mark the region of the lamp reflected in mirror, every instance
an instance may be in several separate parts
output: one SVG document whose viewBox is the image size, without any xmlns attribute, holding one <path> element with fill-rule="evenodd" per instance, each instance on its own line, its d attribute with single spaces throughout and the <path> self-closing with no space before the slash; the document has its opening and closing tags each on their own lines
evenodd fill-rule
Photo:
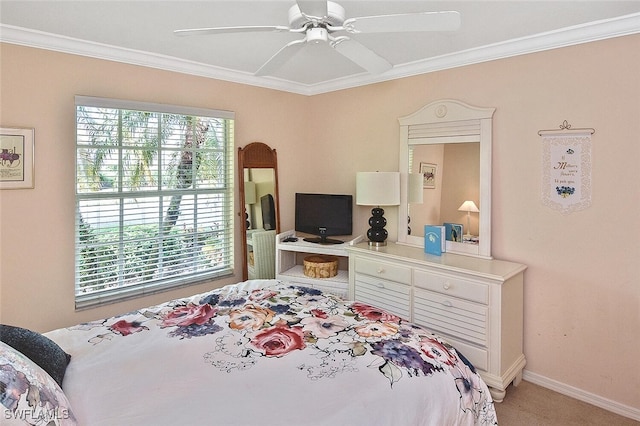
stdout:
<svg viewBox="0 0 640 426">
<path fill-rule="evenodd" d="M 244 186 L 245 184 L 245 204 L 249 204 L 249 205 L 257 203 L 256 202 L 256 184 L 253 182 L 249 181 L 245 181 Z"/>
<path fill-rule="evenodd" d="M 245 201 L 244 199 L 245 205 L 245 213 L 246 229 L 251 229 L 251 224 L 253 220 L 249 215 L 249 209 L 247 209 L 247 206 L 251 207 L 250 206 L 256 203 L 256 184 L 251 181 L 245 181 L 244 183 Z"/>
<path fill-rule="evenodd" d="M 466 200 L 457 210 L 467 212 L 467 226 L 466 231 L 463 237 L 466 242 L 472 240 L 473 236 L 471 233 L 470 222 L 470 213 L 479 213 L 479 209 L 474 202 L 470 200 Z"/>
</svg>

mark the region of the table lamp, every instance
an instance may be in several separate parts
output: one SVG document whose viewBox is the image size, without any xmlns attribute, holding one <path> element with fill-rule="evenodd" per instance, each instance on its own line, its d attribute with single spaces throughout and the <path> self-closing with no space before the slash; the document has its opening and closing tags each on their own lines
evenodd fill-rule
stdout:
<svg viewBox="0 0 640 426">
<path fill-rule="evenodd" d="M 245 203 L 250 205 L 256 203 L 256 186 L 255 182 L 251 181 L 245 181 L 244 183 Z"/>
<path fill-rule="evenodd" d="M 466 232 L 463 237 L 467 240 L 470 240 L 472 236 L 470 232 L 470 212 L 479 213 L 479 209 L 473 201 L 467 200 L 460 206 L 458 210 L 467 212 L 467 225 Z"/>
<path fill-rule="evenodd" d="M 370 229 L 367 232 L 370 246 L 385 246 L 388 233 L 385 228 L 386 222 L 384 215 L 384 210 L 379 206 L 392 206 L 400 204 L 400 172 L 358 172 L 356 178 L 356 205 L 375 206 L 371 211 L 372 216 L 369 220 Z"/>
</svg>

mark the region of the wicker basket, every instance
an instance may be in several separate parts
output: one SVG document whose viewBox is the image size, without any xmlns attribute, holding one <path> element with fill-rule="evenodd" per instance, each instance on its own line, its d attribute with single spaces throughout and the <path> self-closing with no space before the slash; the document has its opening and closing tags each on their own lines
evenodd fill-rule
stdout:
<svg viewBox="0 0 640 426">
<path fill-rule="evenodd" d="M 338 271 L 338 259 L 336 256 L 318 255 L 312 255 L 304 258 L 303 263 L 303 271 L 305 276 L 312 278 L 328 278 L 336 276 Z"/>
</svg>

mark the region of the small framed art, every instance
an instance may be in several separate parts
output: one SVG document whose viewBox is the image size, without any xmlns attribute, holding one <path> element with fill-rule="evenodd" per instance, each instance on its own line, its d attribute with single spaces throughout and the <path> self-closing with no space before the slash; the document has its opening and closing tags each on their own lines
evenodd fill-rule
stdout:
<svg viewBox="0 0 640 426">
<path fill-rule="evenodd" d="M 34 128 L 10 128 L 0 127 L 0 189 L 17 189 L 34 188 Z"/>
<path fill-rule="evenodd" d="M 444 223 L 446 240 L 451 241 L 459 242 L 463 242 L 463 225 L 454 223 Z"/>
<path fill-rule="evenodd" d="M 431 189 L 435 189 L 436 185 L 437 168 L 437 164 L 428 163 L 424 163 L 420 162 L 420 172 L 423 177 L 423 188 Z"/>
</svg>

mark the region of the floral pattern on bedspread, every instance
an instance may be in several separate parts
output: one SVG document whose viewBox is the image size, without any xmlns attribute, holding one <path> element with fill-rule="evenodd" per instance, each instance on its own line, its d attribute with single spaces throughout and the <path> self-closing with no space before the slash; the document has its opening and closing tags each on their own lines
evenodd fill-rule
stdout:
<svg viewBox="0 0 640 426">
<path fill-rule="evenodd" d="M 366 368 L 379 370 L 381 380 L 387 380 L 391 388 L 400 381 L 447 373 L 453 377 L 452 384 L 459 392 L 459 409 L 476 417 L 478 424 L 498 424 L 491 398 L 474 367 L 454 348 L 439 337 L 388 312 L 359 302 L 346 302 L 335 296 L 310 288 L 279 283 L 273 286 L 251 290 L 239 290 L 227 287 L 190 298 L 177 300 L 110 319 L 82 324 L 68 329 L 92 330 L 92 336 L 87 342 L 97 345 L 159 327 L 167 330 L 167 338 L 194 339 L 209 335 L 214 341 L 212 350 L 203 354 L 203 360 L 212 367 L 231 374 L 240 374 L 271 358 L 281 358 L 300 351 L 308 351 L 314 355 L 297 365 L 297 370 L 311 380 L 328 380 L 340 375 L 356 372 L 364 364 L 356 362 L 360 358 L 367 358 Z"/>
<path fill-rule="evenodd" d="M 0 341 L 0 425 L 65 426 L 77 426 L 76 419 L 65 394 L 52 377 L 44 370 L 24 354 Z"/>
</svg>

